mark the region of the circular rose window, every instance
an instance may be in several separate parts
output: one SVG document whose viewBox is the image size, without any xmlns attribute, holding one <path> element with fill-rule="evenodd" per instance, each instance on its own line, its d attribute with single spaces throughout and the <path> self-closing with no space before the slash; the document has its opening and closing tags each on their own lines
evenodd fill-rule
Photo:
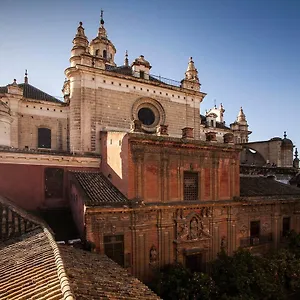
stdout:
<svg viewBox="0 0 300 300">
<path fill-rule="evenodd" d="M 138 118 L 142 123 L 144 125 L 149 126 L 153 124 L 155 120 L 155 115 L 153 111 L 151 109 L 147 107 L 142 107 L 138 112 Z"/>
<path fill-rule="evenodd" d="M 139 120 L 142 124 L 142 128 L 145 132 L 152 133 L 156 132 L 157 126 L 161 125 L 159 124 L 164 124 L 165 120 L 165 115 L 164 110 L 160 103 L 153 99 L 149 98 L 140 98 L 133 104 L 132 111 L 132 119 L 135 120 Z"/>
</svg>

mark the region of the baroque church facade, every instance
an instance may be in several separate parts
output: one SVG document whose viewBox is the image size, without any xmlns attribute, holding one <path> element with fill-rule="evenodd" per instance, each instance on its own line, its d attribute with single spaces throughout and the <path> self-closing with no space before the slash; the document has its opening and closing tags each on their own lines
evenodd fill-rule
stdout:
<svg viewBox="0 0 300 300">
<path fill-rule="evenodd" d="M 202 92 L 197 70 L 191 57 L 183 79 L 179 82 L 172 81 L 150 74 L 151 65 L 142 54 L 130 64 L 126 53 L 123 66 L 116 66 L 115 61 L 116 47 L 109 41 L 102 16 L 97 36 L 89 42 L 81 22 L 78 26 L 71 52 L 70 67 L 65 70 L 66 79 L 63 86 L 64 101 L 60 101 L 29 84 L 27 73 L 23 84 L 15 82 L 0 88 L 0 140 L 1 146 L 0 193 L 22 207 L 31 210 L 70 206 L 81 238 L 90 243 L 95 252 L 107 255 L 142 280 L 149 280 L 155 268 L 175 261 L 183 263 L 192 270 L 203 270 L 207 262 L 213 260 L 222 247 L 231 255 L 238 247 L 245 247 L 257 252 L 279 247 L 287 231 L 291 229 L 300 230 L 300 190 L 265 178 L 240 176 L 240 154 L 243 143 L 248 143 L 249 130 L 245 114 L 241 108 L 236 121 L 227 127 L 224 121 L 224 106 L 214 107 L 204 115 L 200 115 L 200 106 L 206 95 Z"/>
</svg>

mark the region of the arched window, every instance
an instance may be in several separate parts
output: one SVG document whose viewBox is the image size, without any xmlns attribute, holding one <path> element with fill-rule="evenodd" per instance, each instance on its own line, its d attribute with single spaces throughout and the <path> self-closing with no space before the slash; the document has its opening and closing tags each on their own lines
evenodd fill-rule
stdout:
<svg viewBox="0 0 300 300">
<path fill-rule="evenodd" d="M 214 122 L 215 121 L 211 120 L 211 127 L 214 127 Z"/>
<path fill-rule="evenodd" d="M 107 57 L 107 51 L 105 50 L 103 50 L 103 58 L 106 59 Z"/>
<path fill-rule="evenodd" d="M 95 52 L 95 56 L 98 56 L 99 54 L 99 50 L 98 48 Z"/>
<path fill-rule="evenodd" d="M 38 128 L 38 148 L 47 148 L 51 149 L 51 130 L 47 128 Z"/>
</svg>

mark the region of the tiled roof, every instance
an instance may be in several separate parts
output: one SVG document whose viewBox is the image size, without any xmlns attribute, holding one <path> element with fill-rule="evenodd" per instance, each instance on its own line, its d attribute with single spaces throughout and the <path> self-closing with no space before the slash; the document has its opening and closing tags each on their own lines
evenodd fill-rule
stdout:
<svg viewBox="0 0 300 300">
<path fill-rule="evenodd" d="M 240 195 L 248 197 L 255 196 L 284 196 L 291 195 L 300 197 L 300 189 L 296 187 L 282 183 L 270 178 L 258 176 L 240 176 Z"/>
<path fill-rule="evenodd" d="M 108 65 L 105 66 L 107 71 L 109 71 L 121 74 L 126 75 L 132 76 L 132 70 L 130 66 L 121 66 L 115 67 Z"/>
<path fill-rule="evenodd" d="M 4 244 L 0 246 L 0 299 L 64 299 L 62 294 L 60 280 L 59 281 L 57 266 L 52 248 L 47 237 L 41 228 L 39 228 L 19 238 L 10 241 L 10 244 Z"/>
<path fill-rule="evenodd" d="M 21 83 L 23 84 L 18 84 L 18 87 L 22 89 L 23 89 L 23 97 L 31 99 L 38 100 L 47 101 L 57 103 L 63 103 L 63 102 L 56 98 L 46 93 L 31 85 L 27 83 Z M 0 93 L 8 93 L 8 89 L 6 85 L 5 87 L 0 87 Z"/>
<path fill-rule="evenodd" d="M 96 172 L 73 171 L 71 172 L 76 179 L 78 183 L 86 195 L 85 200 L 84 199 L 86 205 L 89 206 L 118 205 L 123 205 L 128 202 L 126 197 L 115 187 L 112 184 L 102 173 Z"/>
<path fill-rule="evenodd" d="M 124 269 L 107 257 L 108 256 L 88 252 L 68 246 L 58 246 L 63 260 L 67 275 L 70 280 L 71 287 L 75 295 L 76 299 L 84 299 L 88 300 L 99 299 L 142 299 L 161 299 L 146 286 L 137 279 L 133 277 Z"/>
<path fill-rule="evenodd" d="M 86 299 L 90 300 L 97 299 L 160 299 L 151 290 L 106 256 L 97 254 L 66 246 L 57 246 L 51 233 L 47 226 L 36 217 L 17 207 L 10 201 L 0 196 L 0 225 L 0 295 L 0 299 L 8 299 L 13 300 L 22 299 L 63 300 Z M 27 222 L 33 224 L 26 232 L 23 225 Z"/>
<path fill-rule="evenodd" d="M 0 275 L 0 299 L 43 299 L 47 300 L 54 299 L 74 300 L 72 295 L 57 246 L 50 231 L 45 223 L 17 206 L 7 199 L 0 196 Z"/>
</svg>

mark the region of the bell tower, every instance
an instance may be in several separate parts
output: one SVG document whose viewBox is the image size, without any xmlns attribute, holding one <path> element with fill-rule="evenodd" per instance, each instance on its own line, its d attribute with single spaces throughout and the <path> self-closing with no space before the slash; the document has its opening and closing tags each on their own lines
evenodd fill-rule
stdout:
<svg viewBox="0 0 300 300">
<path fill-rule="evenodd" d="M 105 65 L 116 66 L 114 59 L 116 53 L 116 49 L 112 42 L 108 39 L 107 34 L 107 32 L 104 26 L 103 11 L 102 9 L 101 11 L 100 26 L 99 25 L 98 33 L 97 37 L 93 39 L 90 43 L 90 48 L 89 46 L 90 54 L 92 55 L 103 59 Z"/>
</svg>

